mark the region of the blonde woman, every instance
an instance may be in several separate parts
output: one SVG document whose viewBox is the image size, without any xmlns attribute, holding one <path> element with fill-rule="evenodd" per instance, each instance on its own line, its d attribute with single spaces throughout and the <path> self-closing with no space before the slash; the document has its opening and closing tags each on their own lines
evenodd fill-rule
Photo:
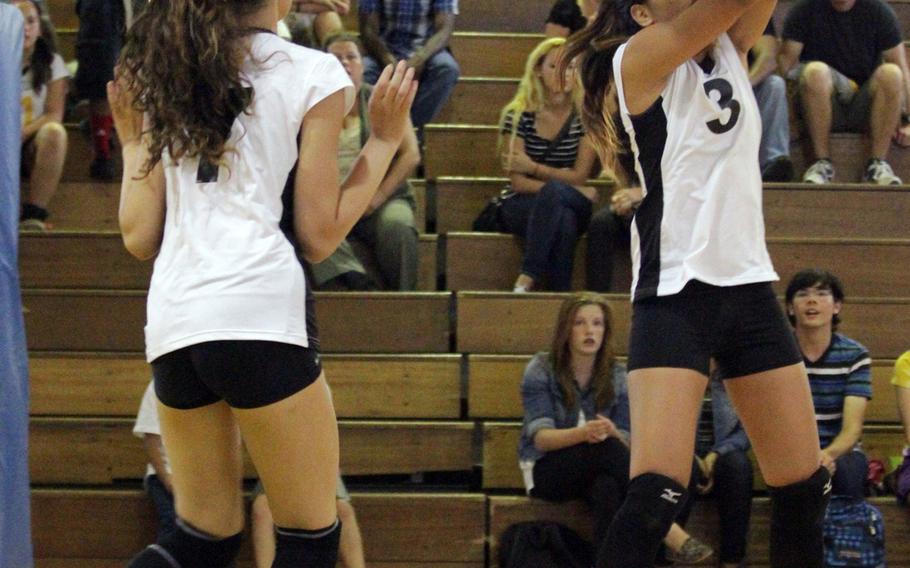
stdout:
<svg viewBox="0 0 910 568">
<path fill-rule="evenodd" d="M 576 81 L 574 67 L 570 65 L 563 75 L 557 69 L 566 39 L 553 38 L 542 41 L 530 54 L 516 96 L 503 109 L 500 120 L 503 169 L 510 180 L 502 205 L 500 219 L 503 230 L 526 239 L 526 249 L 520 273 L 514 285 L 515 291 L 524 292 L 538 287 L 546 278 L 552 290 L 570 290 L 574 248 L 578 237 L 586 228 L 598 195 L 595 189 L 584 185 L 595 164 L 595 149 L 585 134 L 577 109 L 582 90 Z"/>
</svg>

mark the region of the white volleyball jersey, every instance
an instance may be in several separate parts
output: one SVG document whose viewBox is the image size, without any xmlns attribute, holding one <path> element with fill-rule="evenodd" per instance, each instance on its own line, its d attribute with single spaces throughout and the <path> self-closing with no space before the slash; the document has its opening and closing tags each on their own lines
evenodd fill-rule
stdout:
<svg viewBox="0 0 910 568">
<path fill-rule="evenodd" d="M 155 262 L 148 298 L 145 352 L 149 361 L 169 352 L 198 343 L 216 340 L 265 340 L 308 346 L 305 300 L 306 286 L 303 269 L 290 238 L 279 227 L 283 216 L 290 211 L 302 119 L 313 106 L 336 91 L 345 90 L 348 108 L 354 102 L 353 84 L 334 56 L 292 44 L 271 33 L 256 33 L 252 38 L 251 56 L 243 70 L 254 94 L 250 107 L 232 122 L 223 166 L 215 167 L 187 157 L 176 164 L 167 154 L 163 157 L 166 180 L 166 216 L 162 246 Z"/>
<path fill-rule="evenodd" d="M 620 69 L 627 43 L 618 49 L 613 62 L 623 125 L 630 138 L 638 177 L 645 197 L 632 222 L 633 300 L 676 294 L 692 279 L 721 287 L 778 280 L 766 248 L 762 207 L 762 185 L 758 156 L 762 121 L 743 62 L 727 34 L 720 35 L 710 56 L 715 65 L 708 73 L 692 59 L 676 68 L 656 102 L 645 112 L 632 117 L 627 108 Z"/>
</svg>

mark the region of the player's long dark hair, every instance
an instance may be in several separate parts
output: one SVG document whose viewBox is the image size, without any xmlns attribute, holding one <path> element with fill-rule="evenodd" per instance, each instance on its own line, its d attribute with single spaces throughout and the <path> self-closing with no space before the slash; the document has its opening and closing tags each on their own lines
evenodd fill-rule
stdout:
<svg viewBox="0 0 910 568">
<path fill-rule="evenodd" d="M 240 19 L 264 5 L 264 0 L 155 0 L 149 2 L 131 30 L 120 60 L 121 71 L 128 89 L 133 93 L 136 108 L 148 116 L 149 159 L 144 168 L 146 175 L 160 160 L 165 149 L 176 162 L 185 157 L 196 157 L 213 164 L 221 164 L 229 134 L 224 126 L 248 108 L 253 96 L 252 88 L 242 75 L 242 66 L 248 50 L 245 38 L 251 31 L 241 25 Z"/>
<path fill-rule="evenodd" d="M 581 82 L 585 93 L 582 109 L 582 120 L 602 160 L 606 160 L 612 150 L 619 145 L 614 123 L 606 109 L 606 102 L 613 89 L 613 58 L 618 48 L 641 28 L 631 15 L 630 9 L 634 4 L 646 2 L 644 0 L 602 0 L 595 19 L 586 27 L 569 38 L 560 67 L 560 77 L 571 61 L 578 56 Z"/>
<path fill-rule="evenodd" d="M 596 354 L 590 386 L 594 391 L 596 408 L 601 409 L 610 404 L 614 395 L 612 376 L 615 359 L 612 347 L 613 326 L 612 311 L 603 296 L 589 292 L 575 293 L 565 300 L 559 310 L 550 355 L 551 363 L 567 409 L 572 410 L 576 406 L 575 385 L 575 378 L 572 365 L 571 338 L 576 314 L 583 306 L 594 305 L 600 307 L 604 318 L 604 333 L 602 343 Z"/>
<path fill-rule="evenodd" d="M 56 34 L 53 26 L 42 5 L 35 0 L 22 0 L 31 4 L 37 11 L 40 22 L 40 33 L 29 61 L 29 66 L 32 73 L 32 88 L 37 93 L 50 81 L 52 74 L 52 65 L 56 49 Z"/>
</svg>

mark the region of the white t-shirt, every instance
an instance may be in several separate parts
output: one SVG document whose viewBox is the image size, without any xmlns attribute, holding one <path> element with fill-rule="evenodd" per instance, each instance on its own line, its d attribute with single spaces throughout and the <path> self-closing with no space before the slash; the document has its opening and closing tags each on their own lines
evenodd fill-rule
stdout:
<svg viewBox="0 0 910 568">
<path fill-rule="evenodd" d="M 147 303 L 146 354 L 149 361 L 186 346 L 214 340 L 264 340 L 309 346 L 306 326 L 304 273 L 293 246 L 279 225 L 285 210 L 285 188 L 291 197 L 298 153 L 298 138 L 304 116 L 313 106 L 335 92 L 346 91 L 346 112 L 354 100 L 353 85 L 336 57 L 289 43 L 273 34 L 259 33 L 252 38 L 252 55 L 259 64 L 248 61 L 243 70 L 255 92 L 250 107 L 233 122 L 224 164 L 209 176 L 196 159 L 183 159 L 179 164 L 164 155 L 167 208 L 162 245 L 154 267 Z"/>
<path fill-rule="evenodd" d="M 649 110 L 632 117 L 627 108 L 620 69 L 627 43 L 619 48 L 613 62 L 622 120 L 631 141 L 636 169 L 645 197 L 632 223 L 633 300 L 678 293 L 691 279 L 718 286 L 730 286 L 778 280 L 766 248 L 762 206 L 762 186 L 758 155 L 762 127 L 758 107 L 742 60 L 727 34 L 720 35 L 711 54 L 715 65 L 708 73 L 691 58 L 672 73 L 660 97 Z"/>
<path fill-rule="evenodd" d="M 157 408 L 157 399 L 154 388 L 154 383 L 150 382 L 144 393 L 132 432 L 134 436 L 143 440 L 146 434 L 161 435 L 160 425 Z M 165 467 L 168 473 L 172 472 L 162 444 L 162 456 Z M 146 477 L 157 473 L 151 463 L 147 464 Z"/>
<path fill-rule="evenodd" d="M 62 58 L 59 54 L 54 54 L 51 66 L 51 73 L 49 81 L 36 92 L 33 87 L 33 71 L 30 69 L 22 74 L 21 85 L 22 125 L 24 126 L 41 117 L 45 112 L 45 104 L 48 92 L 48 86 L 50 82 L 69 77 L 70 74 Z"/>
</svg>

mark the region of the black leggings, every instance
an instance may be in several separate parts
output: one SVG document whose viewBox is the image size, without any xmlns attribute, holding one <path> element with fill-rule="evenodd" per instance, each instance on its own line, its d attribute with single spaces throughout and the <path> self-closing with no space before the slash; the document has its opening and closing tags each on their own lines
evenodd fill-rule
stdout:
<svg viewBox="0 0 910 568">
<path fill-rule="evenodd" d="M 533 470 L 534 486 L 530 493 L 532 497 L 558 502 L 580 499 L 588 503 L 593 510 L 595 544 L 602 542 L 614 516 L 624 501 L 629 481 L 630 457 L 629 449 L 617 438 L 611 437 L 603 442 L 595 444 L 584 443 L 547 453 L 535 463 Z"/>
</svg>

